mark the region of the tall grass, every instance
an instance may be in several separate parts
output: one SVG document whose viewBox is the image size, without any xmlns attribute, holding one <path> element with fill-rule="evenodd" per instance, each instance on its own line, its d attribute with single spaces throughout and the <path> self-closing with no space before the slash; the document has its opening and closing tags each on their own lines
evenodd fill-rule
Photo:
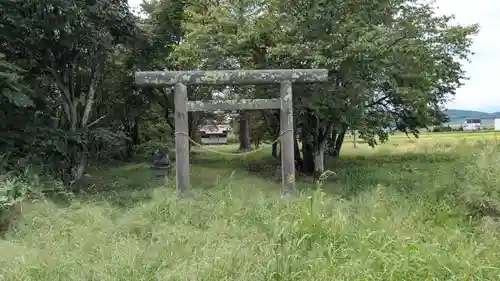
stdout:
<svg viewBox="0 0 500 281">
<path fill-rule="evenodd" d="M 485 142 L 464 144 L 439 144 L 403 151 L 402 145 L 395 147 L 396 152 L 389 153 L 389 147 L 367 155 L 357 152 L 338 162 L 331 163 L 338 176 L 325 182 L 321 189 L 304 183 L 299 185 L 303 190 L 298 200 L 282 201 L 279 195 L 279 184 L 239 169 L 233 170 L 234 165 L 194 165 L 192 175 L 196 199 L 177 201 L 173 186 L 164 187 L 151 181 L 147 170 L 142 164 L 98 170 L 94 175 L 101 190 L 97 195 L 75 201 L 68 207 L 62 207 L 48 201 L 25 205 L 23 221 L 8 233 L 6 239 L 0 241 L 0 280 L 128 280 L 399 280 L 500 280 L 500 211 L 500 154 L 497 143 Z"/>
</svg>

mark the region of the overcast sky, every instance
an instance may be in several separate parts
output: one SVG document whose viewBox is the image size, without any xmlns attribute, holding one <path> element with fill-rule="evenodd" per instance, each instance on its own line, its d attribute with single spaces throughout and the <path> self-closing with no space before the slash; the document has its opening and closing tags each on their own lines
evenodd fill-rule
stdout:
<svg viewBox="0 0 500 281">
<path fill-rule="evenodd" d="M 479 23 L 480 27 L 480 31 L 476 38 L 473 46 L 473 50 L 476 54 L 471 58 L 472 63 L 466 63 L 465 68 L 470 78 L 458 91 L 454 101 L 449 104 L 449 108 L 479 110 L 491 112 L 496 111 L 500 111 L 500 90 L 496 89 L 496 80 L 500 81 L 500 36 L 497 35 L 500 30 L 500 0 L 436 0 L 436 4 L 439 8 L 439 13 L 452 14 L 456 15 L 456 21 L 461 24 L 468 24 Z M 129 0 L 129 4 L 133 7 L 137 7 L 143 0 Z M 499 77 L 495 77 L 498 73 Z"/>
<path fill-rule="evenodd" d="M 454 14 L 458 22 L 462 24 L 469 24 L 478 23 L 480 26 L 480 31 L 474 41 L 473 50 L 476 54 L 471 59 L 471 63 L 466 63 L 465 68 L 470 78 L 458 91 L 454 102 L 449 105 L 449 108 L 481 110 L 490 112 L 493 111 L 500 111 L 500 92 L 496 85 L 496 80 L 500 80 L 496 75 L 500 73 L 500 37 L 497 35 L 500 30 L 500 0 L 436 0 L 436 4 L 440 7 L 440 12 L 448 14 Z"/>
</svg>

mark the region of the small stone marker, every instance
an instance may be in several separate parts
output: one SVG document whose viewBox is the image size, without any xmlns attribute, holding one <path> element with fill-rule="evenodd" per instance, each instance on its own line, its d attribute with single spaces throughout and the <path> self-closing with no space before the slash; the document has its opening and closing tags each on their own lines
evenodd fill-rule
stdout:
<svg viewBox="0 0 500 281">
<path fill-rule="evenodd" d="M 164 178 L 165 182 L 165 184 L 168 183 L 170 174 L 171 174 L 172 168 L 171 162 L 168 153 L 164 152 L 159 149 L 154 153 L 152 164 L 151 167 L 155 176 L 160 178 Z"/>
<path fill-rule="evenodd" d="M 179 196 L 185 197 L 190 195 L 189 186 L 189 144 L 187 111 L 246 110 L 281 109 L 281 144 L 282 150 L 281 157 L 283 196 L 288 197 L 296 195 L 295 178 L 294 147 L 292 83 L 315 83 L 326 82 L 328 78 L 328 69 L 277 69 L 275 70 L 230 70 L 208 71 L 148 71 L 135 73 L 135 80 L 136 84 L 162 87 L 167 86 L 175 86 L 174 94 L 176 159 L 176 185 Z M 216 101 L 188 101 L 186 85 L 261 85 L 264 84 L 281 84 L 280 99 L 251 99 Z"/>
</svg>

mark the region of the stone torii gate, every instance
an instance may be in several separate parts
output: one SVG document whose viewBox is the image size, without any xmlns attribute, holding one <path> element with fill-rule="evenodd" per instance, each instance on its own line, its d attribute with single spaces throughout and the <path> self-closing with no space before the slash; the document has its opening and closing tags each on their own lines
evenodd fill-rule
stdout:
<svg viewBox="0 0 500 281">
<path fill-rule="evenodd" d="M 275 70 L 229 70 L 207 71 L 144 71 L 135 73 L 135 81 L 137 85 L 164 86 L 174 86 L 175 126 L 176 170 L 176 186 L 179 196 L 183 197 L 190 195 L 189 164 L 189 154 L 188 111 L 244 110 L 281 109 L 280 115 L 282 176 L 283 195 L 290 196 L 296 195 L 295 179 L 293 116 L 292 91 L 292 83 L 315 83 L 327 81 L 328 73 L 327 69 L 277 69 Z M 280 84 L 280 98 L 262 99 L 249 99 L 214 101 L 188 101 L 186 85 L 262 85 L 264 84 Z"/>
</svg>

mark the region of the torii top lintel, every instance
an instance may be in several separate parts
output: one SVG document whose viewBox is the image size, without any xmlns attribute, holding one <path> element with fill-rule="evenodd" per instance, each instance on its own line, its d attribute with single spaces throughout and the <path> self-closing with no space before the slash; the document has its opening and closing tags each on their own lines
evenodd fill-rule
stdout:
<svg viewBox="0 0 500 281">
<path fill-rule="evenodd" d="M 294 83 L 313 83 L 324 82 L 328 80 L 328 69 L 273 69 L 271 70 L 225 70 L 203 71 L 141 71 L 135 73 L 135 83 L 139 85 L 166 86 L 170 86 L 179 83 L 187 85 L 248 85 L 271 84 L 278 84 L 287 81 Z"/>
</svg>

